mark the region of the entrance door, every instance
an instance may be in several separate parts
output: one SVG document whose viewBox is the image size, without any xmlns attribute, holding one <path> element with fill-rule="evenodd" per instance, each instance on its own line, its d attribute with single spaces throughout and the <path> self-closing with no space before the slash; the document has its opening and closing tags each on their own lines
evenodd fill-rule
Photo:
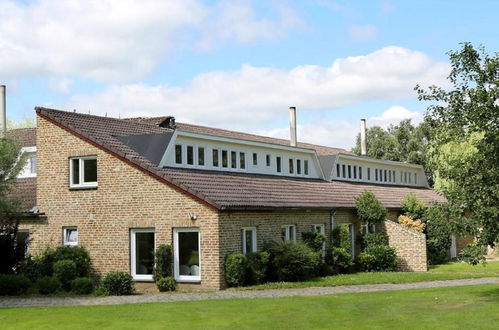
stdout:
<svg viewBox="0 0 499 330">
<path fill-rule="evenodd" d="M 200 234 L 198 228 L 176 228 L 174 231 L 174 270 L 175 280 L 182 282 L 199 282 L 201 279 L 201 268 L 200 262 L 201 258 L 200 243 Z"/>
<path fill-rule="evenodd" d="M 154 258 L 155 244 L 155 234 L 154 229 L 131 229 L 131 272 L 134 280 L 143 281 L 152 281 L 153 279 Z"/>
</svg>

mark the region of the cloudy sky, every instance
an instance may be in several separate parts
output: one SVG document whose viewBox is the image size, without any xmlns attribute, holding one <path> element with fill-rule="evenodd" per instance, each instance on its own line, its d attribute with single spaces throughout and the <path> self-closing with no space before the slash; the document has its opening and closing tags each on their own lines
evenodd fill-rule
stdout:
<svg viewBox="0 0 499 330">
<path fill-rule="evenodd" d="M 19 121 L 34 116 L 34 105 L 119 117 L 173 115 L 180 121 L 288 138 L 288 106 L 297 106 L 299 140 L 347 148 L 352 147 L 360 118 L 368 118 L 368 125 L 387 125 L 408 117 L 419 122 L 427 105 L 419 102 L 413 88 L 416 84 L 445 86 L 449 67 L 446 51 L 459 48 L 459 43 L 465 41 L 484 45 L 490 53 L 499 49 L 497 23 L 498 1 L 481 1 L 479 5 L 471 1 L 330 1 L 324 0 L 296 1 L 278 0 L 274 1 L 126 0 L 0 0 L 0 84 L 8 85 L 8 118 Z"/>
</svg>

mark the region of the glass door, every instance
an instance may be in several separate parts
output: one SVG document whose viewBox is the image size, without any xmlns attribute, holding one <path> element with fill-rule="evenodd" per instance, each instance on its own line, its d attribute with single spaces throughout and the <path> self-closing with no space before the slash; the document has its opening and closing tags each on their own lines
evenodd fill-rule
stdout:
<svg viewBox="0 0 499 330">
<path fill-rule="evenodd" d="M 131 273 L 134 280 L 143 281 L 152 281 L 153 279 L 154 260 L 155 244 L 155 234 L 154 229 L 131 229 Z"/>
<path fill-rule="evenodd" d="M 200 249 L 200 237 L 198 228 L 178 228 L 174 230 L 174 272 L 176 281 L 191 282 L 199 282 L 201 279 L 201 273 L 200 260 L 201 256 Z"/>
</svg>

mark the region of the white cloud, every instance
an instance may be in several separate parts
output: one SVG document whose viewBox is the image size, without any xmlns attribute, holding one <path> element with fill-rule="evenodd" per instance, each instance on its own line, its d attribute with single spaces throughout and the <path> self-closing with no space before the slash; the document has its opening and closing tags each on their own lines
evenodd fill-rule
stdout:
<svg viewBox="0 0 499 330">
<path fill-rule="evenodd" d="M 413 124 L 420 124 L 423 120 L 423 114 L 415 111 L 411 111 L 404 107 L 400 106 L 392 106 L 380 115 L 375 117 L 371 118 L 370 123 L 374 126 L 380 126 L 385 128 L 389 126 L 390 124 L 394 124 L 398 123 L 402 120 L 407 119 L 411 119 Z"/>
<path fill-rule="evenodd" d="M 352 26 L 349 28 L 349 32 L 351 37 L 356 40 L 369 40 L 374 38 L 377 34 L 377 30 L 376 26 L 368 24 L 366 25 L 360 25 Z"/>
<path fill-rule="evenodd" d="M 73 80 L 69 78 L 50 78 L 49 81 L 49 87 L 53 90 L 57 92 L 62 94 L 66 94 L 69 93 Z"/>
<path fill-rule="evenodd" d="M 101 114 L 107 113 L 111 116 L 147 116 L 174 115 L 180 120 L 245 130 L 253 130 L 264 126 L 268 128 L 273 121 L 287 116 L 288 106 L 296 106 L 301 111 L 326 111 L 373 100 L 396 100 L 415 97 L 414 86 L 419 82 L 422 86 L 433 84 L 445 86 L 449 68 L 448 64 L 436 62 L 423 53 L 399 47 L 391 46 L 366 55 L 336 59 L 329 67 L 311 65 L 299 66 L 289 70 L 244 65 L 240 70 L 213 72 L 201 74 L 183 86 L 173 86 L 163 85 L 151 86 L 142 84 L 124 85 L 115 85 L 95 94 L 85 94 L 73 96 L 63 103 L 50 105 L 53 106 Z"/>
<path fill-rule="evenodd" d="M 277 20 L 259 18 L 245 2 L 227 3 L 208 7 L 199 0 L 76 0 L 69 1 L 47 0 L 37 0 L 24 3 L 18 3 L 11 0 L 2 0 L 0 4 L 0 76 L 4 79 L 22 78 L 33 76 L 54 75 L 59 76 L 74 75 L 106 82 L 124 82 L 145 77 L 155 69 L 159 63 L 174 51 L 178 51 L 197 43 L 208 45 L 216 45 L 219 40 L 246 43 L 261 39 L 265 40 L 283 36 L 298 23 L 298 19 L 290 11 L 283 8 L 279 9 L 280 14 Z M 235 14 L 235 19 L 229 19 Z"/>
</svg>

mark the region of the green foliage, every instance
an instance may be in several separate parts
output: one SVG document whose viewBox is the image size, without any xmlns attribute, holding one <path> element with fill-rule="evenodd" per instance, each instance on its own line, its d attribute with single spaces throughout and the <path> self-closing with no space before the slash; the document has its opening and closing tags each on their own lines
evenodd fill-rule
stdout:
<svg viewBox="0 0 499 330">
<path fill-rule="evenodd" d="M 155 265 L 153 275 L 154 280 L 158 279 L 172 276 L 172 259 L 173 261 L 172 253 L 172 249 L 171 245 L 163 244 L 156 249 L 155 256 Z"/>
<path fill-rule="evenodd" d="M 459 253 L 459 260 L 464 261 L 474 266 L 478 265 L 480 263 L 485 264 L 486 260 L 485 255 L 485 250 L 483 246 L 473 243 L 472 243 L 468 245 Z"/>
<path fill-rule="evenodd" d="M 46 295 L 54 293 L 59 289 L 60 285 L 59 280 L 58 282 L 57 278 L 48 276 L 46 276 L 39 278 L 36 282 L 36 287 L 39 293 L 43 295 Z"/>
<path fill-rule="evenodd" d="M 368 233 L 362 236 L 362 247 L 363 249 L 377 245 L 388 246 L 389 246 L 389 239 L 387 234 L 382 232 L 377 232 L 373 233 Z"/>
<path fill-rule="evenodd" d="M 59 281 L 61 285 L 64 290 L 69 291 L 71 287 L 71 281 L 75 279 L 78 273 L 76 267 L 76 263 L 71 260 L 61 260 L 53 263 L 53 269 L 54 277 Z"/>
<path fill-rule="evenodd" d="M 250 253 L 246 254 L 247 267 L 246 274 L 245 279 L 246 277 L 245 285 L 251 285 L 265 283 L 267 276 L 268 265 L 270 256 L 268 252 L 261 251 L 259 252 Z"/>
<path fill-rule="evenodd" d="M 363 271 L 371 272 L 374 271 L 392 271 L 396 270 L 397 265 L 396 252 L 394 248 L 384 245 L 373 245 L 367 247 L 364 251 L 359 254 L 357 260 L 358 264 Z"/>
<path fill-rule="evenodd" d="M 81 277 L 74 279 L 71 283 L 71 291 L 76 294 L 89 294 L 93 292 L 94 288 L 94 284 L 91 278 L 85 277 Z"/>
<path fill-rule="evenodd" d="M 162 292 L 175 291 L 176 289 L 176 285 L 177 285 L 173 277 L 169 276 L 168 277 L 164 277 L 160 278 L 156 281 L 156 285 L 159 291 Z"/>
<path fill-rule="evenodd" d="M 19 269 L 19 273 L 23 274 L 33 282 L 36 282 L 41 276 L 39 259 L 30 256 L 24 260 L 21 264 Z"/>
<path fill-rule="evenodd" d="M 410 217 L 415 220 L 418 219 L 422 219 L 427 208 L 424 202 L 420 201 L 415 194 L 411 193 L 407 195 L 404 198 L 401 202 L 403 209 L 404 214 Z"/>
<path fill-rule="evenodd" d="M 285 241 L 286 242 L 278 242 L 273 244 L 268 247 L 268 251 L 270 255 L 269 264 L 269 268 L 272 272 L 270 274 L 273 280 L 282 281 L 298 281 L 307 279 L 316 275 L 318 268 L 321 263 L 321 258 L 320 253 L 315 252 L 304 244 Z"/>
<path fill-rule="evenodd" d="M 227 255 L 224 265 L 224 272 L 225 280 L 228 286 L 233 287 L 243 286 L 246 280 L 247 259 L 245 255 L 240 253 L 235 253 Z"/>
<path fill-rule="evenodd" d="M 312 231 L 303 232 L 302 235 L 302 239 L 303 243 L 307 245 L 309 247 L 314 251 L 318 252 L 322 251 L 326 238 L 325 235 L 315 230 L 310 230 Z"/>
<path fill-rule="evenodd" d="M 426 239 L 428 258 L 428 263 L 432 265 L 445 262 L 448 258 L 448 252 L 452 242 L 451 237 L 453 233 L 452 226 L 450 220 L 451 212 L 448 204 L 434 204 L 427 209 L 423 217 L 426 227 L 425 231 L 427 240 Z"/>
<path fill-rule="evenodd" d="M 356 198 L 356 204 L 357 214 L 360 220 L 365 222 L 372 223 L 377 223 L 381 222 L 385 220 L 387 215 L 387 210 L 372 192 L 365 191 Z"/>
<path fill-rule="evenodd" d="M 91 259 L 87 250 L 83 247 L 71 247 L 63 246 L 55 248 L 48 248 L 42 252 L 40 256 L 34 258 L 25 265 L 30 276 L 52 276 L 54 273 L 54 264 L 59 261 L 64 260 L 74 261 L 77 273 L 75 277 L 87 277 L 91 275 Z M 38 272 L 33 269 L 34 267 L 38 267 Z"/>
<path fill-rule="evenodd" d="M 340 247 L 346 249 L 344 250 L 350 251 L 351 245 L 351 238 L 348 230 L 346 226 L 340 225 L 336 226 L 335 226 L 332 232 L 332 245 L 336 247 Z"/>
<path fill-rule="evenodd" d="M 30 280 L 26 277 L 22 275 L 4 274 L 0 274 L 0 296 L 7 295 L 18 295 L 25 294 L 31 285 Z"/>
<path fill-rule="evenodd" d="M 499 153 L 499 126 L 497 122 L 499 107 L 497 101 L 499 93 L 499 85 L 497 81 L 499 74 L 499 52 L 489 56 L 483 48 L 476 49 L 469 43 L 462 43 L 460 50 L 448 52 L 452 68 L 448 77 L 451 87 L 446 89 L 432 85 L 427 91 L 416 85 L 420 100 L 434 102 L 428 108 L 427 118 L 437 128 L 429 150 L 431 164 L 444 184 L 438 186 L 455 207 L 463 207 L 470 211 L 469 219 L 474 222 L 474 227 L 482 229 L 478 236 L 480 245 L 492 245 L 499 240 L 499 163 L 496 158 Z"/>
<path fill-rule="evenodd" d="M 120 271 L 112 271 L 107 274 L 102 281 L 102 286 L 108 295 L 130 295 L 134 293 L 134 284 L 132 276 L 130 274 Z"/>
<path fill-rule="evenodd" d="M 352 257 L 350 251 L 350 249 L 346 249 L 341 247 L 331 246 L 326 252 L 325 262 L 329 269 L 332 274 L 342 274 L 348 272 L 353 265 Z"/>
</svg>

